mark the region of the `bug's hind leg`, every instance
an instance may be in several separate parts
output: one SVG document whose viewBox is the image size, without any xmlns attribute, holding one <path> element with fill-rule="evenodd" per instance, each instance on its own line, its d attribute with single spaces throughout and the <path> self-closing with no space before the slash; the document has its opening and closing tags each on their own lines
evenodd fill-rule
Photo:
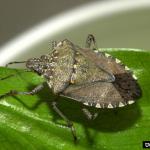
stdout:
<svg viewBox="0 0 150 150">
<path fill-rule="evenodd" d="M 96 113 L 92 114 L 88 109 L 84 108 L 82 108 L 83 113 L 86 115 L 87 119 L 92 120 L 94 120 L 98 115 L 98 113 Z"/>
<path fill-rule="evenodd" d="M 57 102 L 55 101 L 53 101 L 52 104 L 53 109 L 67 122 L 67 126 L 71 129 L 71 131 L 75 142 L 77 139 L 76 132 L 72 122 L 63 114 L 57 106 Z"/>
<path fill-rule="evenodd" d="M 26 92 L 17 91 L 15 90 L 11 90 L 8 92 L 0 96 L 0 99 L 5 97 L 8 96 L 21 95 L 33 95 L 37 93 L 45 87 L 43 86 L 45 85 L 41 84 L 35 87 L 35 88 L 30 91 Z"/>
<path fill-rule="evenodd" d="M 86 39 L 85 48 L 92 48 L 93 50 L 97 49 L 96 42 L 94 35 L 90 34 L 89 33 Z"/>
</svg>

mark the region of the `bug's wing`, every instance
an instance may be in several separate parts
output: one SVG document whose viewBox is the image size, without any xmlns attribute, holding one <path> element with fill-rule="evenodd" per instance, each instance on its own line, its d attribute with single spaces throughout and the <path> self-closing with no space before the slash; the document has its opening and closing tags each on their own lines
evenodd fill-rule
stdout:
<svg viewBox="0 0 150 150">
<path fill-rule="evenodd" d="M 101 82 L 94 82 L 96 83 L 86 85 L 74 86 L 73 85 L 68 87 L 63 93 L 63 96 L 71 98 L 83 103 L 83 104 L 91 106 L 94 106 L 100 108 L 108 107 L 108 105 L 112 105 L 112 107 L 116 107 L 120 104 L 117 102 L 123 102 L 124 104 L 124 101 L 119 93 L 112 84 L 113 83 Z"/>
<path fill-rule="evenodd" d="M 128 77 L 130 76 L 130 79 L 137 80 L 136 77 L 130 69 L 122 63 L 120 59 L 115 58 L 108 54 L 103 52 L 101 52 L 97 50 L 94 51 L 90 49 L 85 49 L 77 48 L 77 51 L 81 54 L 88 60 L 89 60 L 94 63 L 97 67 L 102 69 L 103 70 L 104 70 L 110 74 L 111 74 L 115 77 L 115 81 L 119 78 L 117 77 L 125 79 L 127 81 Z"/>
<path fill-rule="evenodd" d="M 134 103 L 135 99 L 135 98 L 139 96 L 139 94 L 137 91 L 136 83 L 133 83 L 133 87 L 131 87 L 128 89 L 123 89 L 123 88 L 118 86 L 116 83 L 102 82 L 95 82 L 91 84 L 79 85 L 70 85 L 62 94 L 62 96 L 68 97 L 83 103 L 83 104 L 91 106 L 94 106 L 98 108 L 109 108 L 122 107 L 128 104 L 130 104 Z M 130 92 L 127 91 L 129 90 Z"/>
<path fill-rule="evenodd" d="M 107 72 L 113 79 L 113 73 L 111 69 L 110 70 L 109 65 L 108 58 L 103 55 L 103 53 L 99 52 L 98 54 L 94 51 L 90 49 L 86 48 L 83 49 L 83 48 L 76 47 L 76 51 L 77 51 L 87 60 L 91 62 L 93 62 L 93 65 L 94 63 L 96 67 L 99 68 L 105 72 Z"/>
<path fill-rule="evenodd" d="M 103 67 L 97 65 L 94 60 L 91 59 L 79 51 L 78 50 L 77 46 L 76 49 L 75 58 L 74 69 L 71 78 L 71 83 L 77 85 L 81 85 L 83 84 L 97 82 L 97 81 L 102 82 L 112 82 L 116 79 L 114 79 L 114 75 L 108 71 Z"/>
<path fill-rule="evenodd" d="M 133 97 L 130 97 L 133 99 L 141 96 L 142 92 L 139 85 L 137 81 L 137 78 L 129 68 L 122 63 L 119 59 L 115 58 L 108 54 L 103 52 L 97 51 L 93 51 L 89 49 L 78 49 L 79 52 L 85 57 L 90 60 L 97 66 L 104 69 L 104 70 L 109 72 L 114 75 L 116 81 L 112 82 L 114 86 L 118 89 L 123 97 L 127 97 L 127 94 L 125 95 L 124 93 L 132 93 Z M 122 91 L 124 92 L 121 92 Z"/>
<path fill-rule="evenodd" d="M 75 82 L 66 89 L 62 94 L 63 96 L 72 98 L 78 101 L 80 101 L 84 103 L 84 104 L 93 105 L 97 107 L 108 107 L 106 108 L 120 107 L 133 103 L 137 98 L 141 96 L 141 90 L 138 84 L 131 71 L 129 71 L 129 68 L 121 63 L 121 61 L 112 57 L 107 54 L 101 53 L 95 53 L 92 51 L 88 49 L 79 49 L 78 52 L 80 53 L 79 56 L 76 56 L 77 61 L 76 74 L 76 78 Z M 94 71 L 99 68 L 103 73 L 103 70 L 107 70 L 115 76 L 115 81 L 111 83 L 112 82 L 99 82 L 102 80 L 97 80 L 104 76 L 100 73 Z M 86 77 L 84 75 L 84 71 L 82 71 L 82 68 L 87 68 L 80 65 L 83 65 L 85 61 L 82 62 L 84 59 L 89 61 L 86 62 L 90 62 L 90 64 L 87 72 L 85 73 Z M 94 68 L 94 69 L 92 72 L 92 68 Z M 82 57 L 82 59 L 79 58 Z M 96 67 L 95 69 L 94 66 Z"/>
</svg>

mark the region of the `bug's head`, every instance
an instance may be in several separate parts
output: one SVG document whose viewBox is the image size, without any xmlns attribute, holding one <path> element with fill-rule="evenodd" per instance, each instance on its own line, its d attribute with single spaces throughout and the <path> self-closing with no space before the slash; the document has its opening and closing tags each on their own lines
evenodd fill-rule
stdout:
<svg viewBox="0 0 150 150">
<path fill-rule="evenodd" d="M 26 67 L 30 70 L 38 73 L 38 74 L 42 74 L 43 70 L 43 66 L 42 66 L 40 58 L 30 58 L 32 59 L 28 59 L 26 63 Z"/>
<path fill-rule="evenodd" d="M 54 61 L 51 57 L 50 55 L 42 55 L 41 57 L 37 58 L 32 58 L 28 59 L 26 63 L 26 67 L 30 70 L 37 73 L 37 74 L 42 75 L 49 76 L 50 73 L 51 75 L 51 70 L 53 66 L 53 62 L 51 61 Z M 46 72 L 49 71 L 49 73 Z"/>
</svg>

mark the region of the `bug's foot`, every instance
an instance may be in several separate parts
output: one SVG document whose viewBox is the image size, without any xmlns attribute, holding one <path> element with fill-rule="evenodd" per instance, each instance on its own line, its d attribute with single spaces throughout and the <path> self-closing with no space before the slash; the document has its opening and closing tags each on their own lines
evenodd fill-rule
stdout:
<svg viewBox="0 0 150 150">
<path fill-rule="evenodd" d="M 68 126 L 71 130 L 74 140 L 75 143 L 77 140 L 76 132 L 72 122 L 69 121 L 67 124 Z"/>
<path fill-rule="evenodd" d="M 13 90 L 10 91 L 2 95 L 0 95 L 0 99 L 1 99 L 8 96 L 12 96 L 17 94 L 17 91 Z"/>
</svg>

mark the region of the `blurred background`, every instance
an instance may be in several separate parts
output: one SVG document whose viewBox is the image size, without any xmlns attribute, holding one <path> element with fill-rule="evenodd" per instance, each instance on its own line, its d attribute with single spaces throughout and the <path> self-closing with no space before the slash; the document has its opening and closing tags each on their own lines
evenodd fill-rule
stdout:
<svg viewBox="0 0 150 150">
<path fill-rule="evenodd" d="M 11 1 L 5 0 L 0 0 L 0 66 L 10 61 L 17 60 L 24 60 L 31 57 L 40 55 L 44 53 L 48 53 L 50 50 L 50 42 L 53 40 L 61 40 L 66 38 L 79 45 L 84 47 L 85 43 L 85 39 L 88 33 L 94 34 L 97 40 L 98 47 L 133 48 L 143 49 L 150 50 L 150 1 L 146 0 L 134 0 L 118 1 L 114 0 L 108 1 L 92 0 L 77 0 L 73 1 L 69 0 L 43 0 L 45 1 L 35 0 L 26 1 L 20 0 L 15 0 Z"/>
</svg>

